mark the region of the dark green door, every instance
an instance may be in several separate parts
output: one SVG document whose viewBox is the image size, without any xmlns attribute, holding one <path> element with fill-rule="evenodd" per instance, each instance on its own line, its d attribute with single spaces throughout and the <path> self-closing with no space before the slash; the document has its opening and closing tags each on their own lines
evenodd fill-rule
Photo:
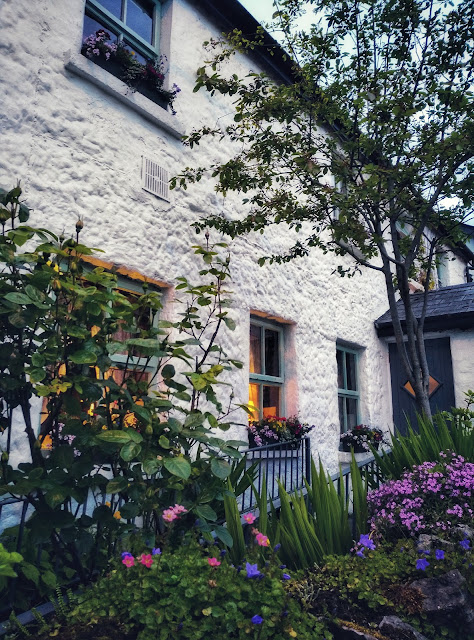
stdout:
<svg viewBox="0 0 474 640">
<path fill-rule="evenodd" d="M 425 340 L 426 353 L 430 374 L 430 403 L 432 414 L 437 411 L 450 410 L 455 403 L 452 362 L 449 337 L 445 338 L 431 339 Z M 389 346 L 390 365 L 392 386 L 393 418 L 396 429 L 404 435 L 407 429 L 407 417 L 414 428 L 417 424 L 416 415 L 416 407 L 413 393 L 409 385 L 398 355 L 396 344 L 392 343 Z"/>
</svg>

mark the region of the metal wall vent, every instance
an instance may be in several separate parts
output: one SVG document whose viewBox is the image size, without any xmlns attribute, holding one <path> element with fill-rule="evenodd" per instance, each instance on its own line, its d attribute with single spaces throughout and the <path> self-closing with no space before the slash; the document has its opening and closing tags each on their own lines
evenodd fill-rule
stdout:
<svg viewBox="0 0 474 640">
<path fill-rule="evenodd" d="M 142 188 L 156 196 L 170 202 L 169 185 L 169 172 L 157 163 L 142 156 Z"/>
</svg>

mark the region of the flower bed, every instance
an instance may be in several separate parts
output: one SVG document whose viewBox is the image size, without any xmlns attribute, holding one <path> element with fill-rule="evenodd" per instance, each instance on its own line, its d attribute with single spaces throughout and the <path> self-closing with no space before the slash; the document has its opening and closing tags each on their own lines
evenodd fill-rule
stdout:
<svg viewBox="0 0 474 640">
<path fill-rule="evenodd" d="M 426 462 L 405 473 L 400 480 L 388 482 L 368 495 L 368 501 L 372 512 L 371 527 L 379 535 L 394 537 L 405 535 L 413 536 L 420 533 L 430 533 L 445 532 L 458 525 L 472 523 L 474 508 L 474 464 L 466 462 L 461 456 L 442 452 L 442 462 Z"/>
</svg>

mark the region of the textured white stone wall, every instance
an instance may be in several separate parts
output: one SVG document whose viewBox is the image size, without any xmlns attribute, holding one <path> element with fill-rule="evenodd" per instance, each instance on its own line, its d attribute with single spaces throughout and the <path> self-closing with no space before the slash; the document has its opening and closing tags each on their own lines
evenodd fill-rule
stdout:
<svg viewBox="0 0 474 640">
<path fill-rule="evenodd" d="M 456 407 L 465 407 L 465 394 L 469 389 L 474 391 L 474 331 L 458 331 L 451 334 L 451 353 L 453 364 L 455 395 Z"/>
<path fill-rule="evenodd" d="M 103 258 L 136 269 L 145 275 L 172 284 L 179 275 L 196 276 L 198 266 L 190 247 L 197 239 L 189 224 L 201 214 L 223 210 L 234 216 L 241 207 L 237 199 L 224 202 L 213 192 L 211 183 L 204 181 L 186 191 L 175 191 L 169 204 L 140 189 L 141 155 L 145 155 L 176 172 L 187 165 L 206 164 L 226 157 L 227 149 L 222 142 L 205 143 L 190 152 L 171 135 L 85 79 L 66 70 L 65 63 L 80 51 L 84 0 L 36 0 L 33 12 L 30 0 L 3 0 L 0 6 L 0 23 L 2 27 L 0 93 L 2 97 L 1 131 L 0 186 L 9 187 L 21 178 L 26 202 L 34 209 L 33 224 L 71 231 L 79 214 L 85 218 L 84 240 L 104 251 Z M 232 243 L 233 313 L 238 329 L 223 340 L 229 356 L 244 360 L 244 369 L 233 377 L 236 403 L 248 401 L 248 357 L 250 312 L 259 311 L 286 322 L 286 410 L 315 425 L 312 448 L 333 471 L 336 465 L 339 436 L 337 395 L 336 340 L 360 348 L 361 420 L 388 429 L 391 424 L 391 399 L 387 347 L 376 336 L 372 322 L 388 308 L 381 275 L 367 270 L 351 279 L 342 279 L 334 274 L 335 258 L 317 253 L 288 265 L 257 267 L 257 255 L 288 244 L 288 234 L 279 232 L 263 236 L 254 234 Z M 217 27 L 183 0 L 166 2 L 163 42 L 170 61 L 170 79 L 183 89 L 176 103 L 179 124 L 189 132 L 193 126 L 227 124 L 232 119 L 230 102 L 213 100 L 204 92 L 192 94 L 195 70 L 206 57 L 201 42 L 220 35 Z M 241 73 L 250 63 L 238 55 L 231 65 Z M 178 309 L 169 302 L 165 313 L 172 317 Z M 244 426 L 230 435 L 244 435 Z"/>
</svg>

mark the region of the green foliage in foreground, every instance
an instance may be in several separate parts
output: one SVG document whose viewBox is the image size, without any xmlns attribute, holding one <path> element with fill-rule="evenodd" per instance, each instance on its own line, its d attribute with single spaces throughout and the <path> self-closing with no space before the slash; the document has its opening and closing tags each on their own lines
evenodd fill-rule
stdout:
<svg viewBox="0 0 474 640">
<path fill-rule="evenodd" d="M 277 558 L 270 550 L 266 550 L 269 566 L 255 559 L 249 561 L 253 564 L 257 563 L 263 577 L 249 578 L 245 567 L 232 567 L 230 560 L 220 554 L 218 546 L 211 546 L 206 550 L 193 544 L 170 553 L 165 550 L 161 555 L 152 556 L 153 564 L 148 568 L 135 559 L 135 565 L 128 568 L 121 564 L 84 594 L 80 603 L 73 613 L 72 620 L 92 623 L 104 617 L 112 618 L 138 631 L 138 640 L 197 639 L 212 637 L 229 639 L 238 638 L 288 640 L 295 629 L 300 640 L 315 640 L 332 637 L 328 632 L 325 625 L 303 610 L 297 601 L 289 596 L 286 586 L 292 580 L 285 580 Z M 208 557 L 215 557 L 221 564 L 215 567 L 209 566 Z M 264 619 L 261 624 L 251 622 L 256 615 Z"/>
<path fill-rule="evenodd" d="M 474 462 L 474 413 L 471 409 L 473 391 L 467 392 L 467 408 L 458 408 L 449 413 L 445 412 L 434 415 L 432 420 L 418 416 L 418 431 L 409 424 L 407 435 L 391 434 L 391 454 L 382 456 L 375 448 L 371 448 L 381 475 L 385 479 L 399 479 L 404 472 L 412 467 L 427 461 L 441 461 L 440 453 L 450 451 L 460 455 L 468 462 Z"/>
<path fill-rule="evenodd" d="M 14 565 L 21 562 L 23 558 L 19 553 L 13 552 L 8 552 L 0 542 L 0 576 L 15 577 L 17 576 L 14 569 Z"/>
<path fill-rule="evenodd" d="M 446 637 L 456 639 L 460 638 L 461 629 L 454 618 L 449 626 L 433 625 L 433 621 L 422 612 L 423 597 L 420 592 L 409 586 L 413 581 L 428 577 L 437 577 L 457 568 L 467 580 L 467 587 L 472 594 L 474 590 L 474 573 L 470 564 L 473 559 L 472 550 L 465 552 L 456 540 L 450 547 L 441 541 L 440 545 L 444 552 L 444 558 L 437 561 L 434 548 L 427 554 L 419 550 L 413 540 L 401 540 L 395 545 L 382 545 L 373 550 L 364 550 L 365 558 L 352 555 L 326 557 L 323 566 L 308 569 L 303 577 L 289 584 L 289 590 L 309 612 L 317 616 L 334 616 L 338 619 L 348 620 L 367 628 L 375 627 L 384 615 L 398 615 L 433 640 L 439 640 Z M 424 558 L 430 563 L 426 570 L 416 569 L 417 560 Z"/>
<path fill-rule="evenodd" d="M 306 482 L 306 493 L 302 492 L 291 495 L 279 484 L 280 509 L 278 513 L 272 504 L 267 522 L 266 482 L 262 483 L 261 495 L 256 494 L 258 508 L 261 515 L 258 526 L 260 532 L 269 535 L 272 544 L 282 543 L 280 554 L 283 560 L 289 567 L 296 569 L 304 569 L 322 561 L 325 556 L 335 554 L 346 554 L 354 543 L 349 516 L 351 496 L 353 501 L 357 534 L 367 532 L 367 483 L 362 476 L 353 456 L 351 467 L 352 483 L 352 495 L 346 497 L 342 486 L 339 496 L 336 486 L 324 469 L 320 460 L 318 468 L 313 459 L 311 465 L 311 483 Z"/>
</svg>

